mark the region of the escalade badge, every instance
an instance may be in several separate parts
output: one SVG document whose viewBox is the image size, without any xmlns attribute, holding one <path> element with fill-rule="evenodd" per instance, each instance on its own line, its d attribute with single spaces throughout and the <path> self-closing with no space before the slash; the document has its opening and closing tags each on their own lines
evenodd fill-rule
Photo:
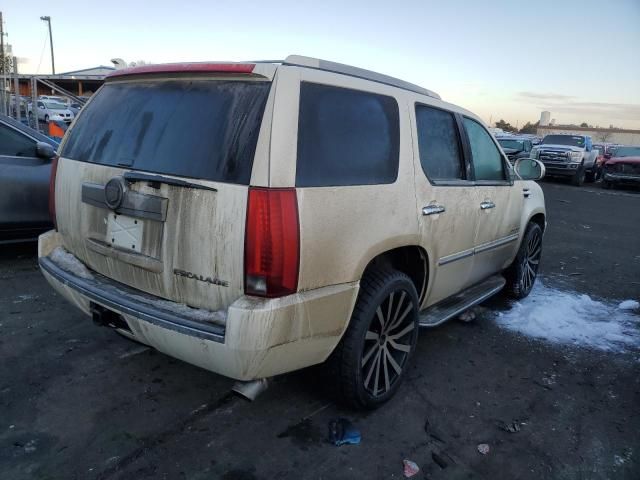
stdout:
<svg viewBox="0 0 640 480">
<path fill-rule="evenodd" d="M 216 277 L 205 277 L 202 275 L 194 274 L 194 273 L 178 269 L 174 269 L 173 272 L 176 275 L 196 280 L 203 282 L 226 287 L 229 285 L 228 281 L 222 280 Z"/>
</svg>

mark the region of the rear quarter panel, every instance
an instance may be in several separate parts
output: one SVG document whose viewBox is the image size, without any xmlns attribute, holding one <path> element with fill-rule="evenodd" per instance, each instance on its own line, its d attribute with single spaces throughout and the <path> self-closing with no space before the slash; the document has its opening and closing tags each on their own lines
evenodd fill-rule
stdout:
<svg viewBox="0 0 640 480">
<path fill-rule="evenodd" d="M 297 188 L 300 225 L 300 256 L 299 291 L 360 280 L 367 263 L 378 254 L 400 246 L 419 244 L 418 226 L 413 178 L 415 174 L 413 163 L 410 126 L 404 93 L 400 90 L 377 83 L 322 71 L 301 68 L 281 67 L 278 71 L 276 99 L 272 127 L 270 186 L 280 187 L 296 185 L 297 134 L 298 118 L 300 80 L 372 92 L 394 97 L 398 103 L 400 127 L 399 166 L 397 180 L 393 184 Z"/>
</svg>

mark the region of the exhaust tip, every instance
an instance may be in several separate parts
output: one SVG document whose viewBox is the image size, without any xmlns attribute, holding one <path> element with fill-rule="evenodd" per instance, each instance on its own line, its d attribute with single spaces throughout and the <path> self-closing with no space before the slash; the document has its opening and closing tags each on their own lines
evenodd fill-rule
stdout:
<svg viewBox="0 0 640 480">
<path fill-rule="evenodd" d="M 232 388 L 232 391 L 242 397 L 249 401 L 253 401 L 262 393 L 268 388 L 268 379 L 265 378 L 246 382 L 241 381 L 237 381 Z"/>
</svg>

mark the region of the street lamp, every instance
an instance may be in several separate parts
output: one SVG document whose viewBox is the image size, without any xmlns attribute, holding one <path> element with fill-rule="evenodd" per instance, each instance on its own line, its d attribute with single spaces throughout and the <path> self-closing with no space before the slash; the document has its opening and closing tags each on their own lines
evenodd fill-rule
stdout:
<svg viewBox="0 0 640 480">
<path fill-rule="evenodd" d="M 54 49 L 52 39 L 51 21 L 51 17 L 49 16 L 42 16 L 39 18 L 43 21 L 47 22 L 48 26 L 50 41 L 51 56 L 52 70 L 52 74 L 56 75 L 55 74 L 54 52 Z"/>
</svg>

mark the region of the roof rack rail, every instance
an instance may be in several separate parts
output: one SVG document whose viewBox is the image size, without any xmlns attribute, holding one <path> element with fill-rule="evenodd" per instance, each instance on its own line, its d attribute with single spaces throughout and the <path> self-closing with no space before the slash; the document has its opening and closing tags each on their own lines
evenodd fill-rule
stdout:
<svg viewBox="0 0 640 480">
<path fill-rule="evenodd" d="M 402 80 L 386 75 L 360 68 L 335 62 L 298 55 L 289 55 L 284 61 L 275 63 L 281 63 L 284 65 L 301 66 L 311 68 L 337 73 L 368 80 L 396 87 L 435 98 L 440 100 L 441 98 L 438 94 L 430 90 Z"/>
</svg>

